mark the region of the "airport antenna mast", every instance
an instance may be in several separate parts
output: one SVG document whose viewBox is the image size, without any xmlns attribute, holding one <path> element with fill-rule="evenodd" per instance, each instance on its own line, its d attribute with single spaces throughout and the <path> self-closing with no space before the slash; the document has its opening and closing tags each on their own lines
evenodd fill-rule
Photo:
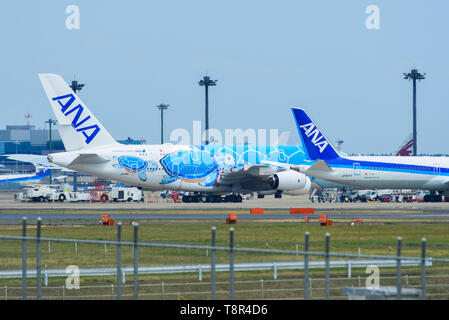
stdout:
<svg viewBox="0 0 449 320">
<path fill-rule="evenodd" d="M 162 103 L 156 107 L 161 111 L 161 144 L 165 143 L 164 142 L 163 133 L 163 111 L 168 109 L 169 105 L 168 105 Z"/>
<path fill-rule="evenodd" d="M 198 84 L 205 87 L 205 145 L 209 144 L 209 131 L 208 133 L 209 127 L 209 122 L 208 93 L 208 87 L 211 86 L 216 86 L 216 84 L 217 80 L 211 80 L 208 75 L 203 77 L 203 78 Z"/>
<path fill-rule="evenodd" d="M 75 94 L 83 88 L 85 84 L 80 84 L 75 80 L 73 80 L 70 86 Z M 77 171 L 73 172 L 73 191 L 76 192 L 77 192 Z"/>
<path fill-rule="evenodd" d="M 416 122 L 417 124 L 416 117 L 416 80 L 421 80 L 425 79 L 425 73 L 423 74 L 419 73 L 417 69 L 412 69 L 410 73 L 404 73 L 404 79 L 413 80 L 413 154 L 411 155 L 416 156 L 417 154 L 417 129 Z"/>
<path fill-rule="evenodd" d="M 32 115 L 28 113 L 29 114 L 27 114 L 24 116 L 27 120 L 27 124 L 25 125 L 30 126 L 30 120 L 32 117 Z"/>
</svg>

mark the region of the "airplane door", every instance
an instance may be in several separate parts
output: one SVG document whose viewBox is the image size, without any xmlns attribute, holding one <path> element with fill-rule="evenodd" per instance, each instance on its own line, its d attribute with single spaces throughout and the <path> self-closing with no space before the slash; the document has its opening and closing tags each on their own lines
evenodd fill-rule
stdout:
<svg viewBox="0 0 449 320">
<path fill-rule="evenodd" d="M 439 175 L 440 173 L 440 167 L 438 163 L 437 163 L 433 165 L 433 171 L 434 175 Z"/>
<path fill-rule="evenodd" d="M 353 175 L 356 176 L 360 176 L 360 163 L 353 163 Z"/>
</svg>

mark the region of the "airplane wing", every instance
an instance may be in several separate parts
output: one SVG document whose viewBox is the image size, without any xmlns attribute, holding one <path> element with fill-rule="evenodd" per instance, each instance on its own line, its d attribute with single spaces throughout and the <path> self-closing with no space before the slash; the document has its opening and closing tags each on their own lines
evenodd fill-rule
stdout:
<svg viewBox="0 0 449 320">
<path fill-rule="evenodd" d="M 7 159 L 19 161 L 24 162 L 32 163 L 35 167 L 39 168 L 50 169 L 63 169 L 63 168 L 55 164 L 51 163 L 48 161 L 47 156 L 40 155 L 24 154 L 13 154 L 7 155 L 9 154 L 3 156 L 7 157 Z"/>
</svg>

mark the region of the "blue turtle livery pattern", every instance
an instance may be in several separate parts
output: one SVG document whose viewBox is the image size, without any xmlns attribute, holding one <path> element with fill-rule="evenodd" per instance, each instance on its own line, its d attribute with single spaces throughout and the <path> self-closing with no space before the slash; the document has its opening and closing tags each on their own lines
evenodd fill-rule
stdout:
<svg viewBox="0 0 449 320">
<path fill-rule="evenodd" d="M 264 161 L 278 162 L 283 164 L 294 163 L 304 160 L 305 154 L 299 146 L 251 146 L 247 145 L 239 146 L 190 146 L 191 150 L 176 151 L 167 155 L 159 161 L 167 174 L 163 176 L 161 184 L 168 184 L 178 180 L 189 183 L 197 183 L 202 186 L 211 186 L 215 184 L 221 172 L 234 168 L 240 168 L 246 165 L 251 165 L 260 164 Z"/>
<path fill-rule="evenodd" d="M 157 170 L 158 164 L 152 161 L 146 161 L 138 157 L 128 156 L 121 156 L 113 158 L 118 162 L 112 166 L 117 169 L 123 169 L 130 173 L 137 173 L 140 180 L 145 181 L 147 180 L 147 176 L 146 172 L 152 172 Z"/>
</svg>

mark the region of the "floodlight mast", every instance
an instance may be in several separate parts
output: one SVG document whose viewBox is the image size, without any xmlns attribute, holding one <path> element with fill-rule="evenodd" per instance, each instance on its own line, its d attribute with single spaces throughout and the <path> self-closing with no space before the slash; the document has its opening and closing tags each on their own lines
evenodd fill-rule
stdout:
<svg viewBox="0 0 449 320">
<path fill-rule="evenodd" d="M 203 77 L 203 78 L 198 84 L 205 87 L 205 145 L 209 144 L 209 131 L 208 133 L 209 127 L 209 115 L 208 96 L 208 87 L 211 86 L 216 86 L 216 84 L 217 80 L 211 80 L 208 75 Z"/>
<path fill-rule="evenodd" d="M 419 73 L 417 69 L 412 69 L 410 73 L 404 73 L 404 79 L 412 80 L 413 82 L 413 154 L 411 155 L 416 156 L 417 154 L 417 131 L 416 110 L 416 80 L 421 80 L 425 79 L 425 73 L 423 74 Z"/>
<path fill-rule="evenodd" d="M 163 133 L 164 133 L 163 128 L 163 111 L 168 109 L 169 105 L 168 105 L 162 103 L 156 107 L 161 111 L 161 144 L 165 143 L 164 142 L 164 140 Z"/>
</svg>

